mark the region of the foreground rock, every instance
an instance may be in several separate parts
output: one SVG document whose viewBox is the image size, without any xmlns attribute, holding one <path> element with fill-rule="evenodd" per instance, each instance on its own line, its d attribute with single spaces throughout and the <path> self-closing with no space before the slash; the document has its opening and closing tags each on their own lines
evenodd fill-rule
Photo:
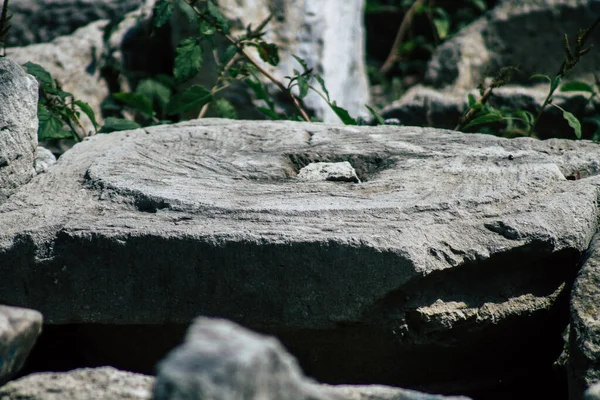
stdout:
<svg viewBox="0 0 600 400">
<path fill-rule="evenodd" d="M 367 382 L 466 394 L 469 383 L 501 392 L 506 384 L 545 376 L 561 349 L 561 334 L 568 321 L 568 286 L 597 227 L 598 145 L 589 142 L 514 140 L 411 127 L 353 127 L 287 122 L 205 120 L 91 137 L 68 152 L 46 173 L 37 176 L 0 208 L 0 266 L 0 291 L 7 302 L 41 310 L 50 324 L 74 323 L 139 324 L 187 323 L 199 313 L 226 317 L 263 332 L 276 333 L 310 375 L 328 383 Z M 299 180 L 296 174 L 310 162 L 350 162 L 362 183 Z"/>
<path fill-rule="evenodd" d="M 600 382 L 600 311 L 599 307 L 600 301 L 600 289 L 598 283 L 600 279 L 600 236 L 596 235 L 590 247 L 589 255 L 577 277 L 572 291 L 569 357 L 569 389 L 570 393 L 569 400 L 580 400 L 584 391 L 591 385 Z M 600 395 L 600 391 L 596 387 L 595 392 Z"/>
<path fill-rule="evenodd" d="M 38 125 L 37 112 L 38 86 L 36 79 L 25 73 L 23 69 L 14 61 L 9 58 L 0 58 L 0 203 L 6 200 L 20 186 L 28 182 L 35 174 L 34 166 L 37 144 L 37 129 Z"/>
<path fill-rule="evenodd" d="M 385 118 L 398 118 L 405 125 L 433 126 L 454 129 L 467 106 L 467 95 L 471 93 L 479 98 L 478 88 L 486 73 L 493 77 L 502 67 L 519 66 L 519 72 L 514 73 L 509 85 L 495 90 L 488 104 L 499 109 L 504 107 L 511 111 L 525 110 L 537 115 L 550 87 L 544 79 L 530 80 L 533 74 L 545 74 L 554 78 L 564 58 L 563 34 L 568 34 L 573 47 L 578 30 L 590 27 L 600 13 L 600 1 L 578 1 L 546 0 L 525 2 L 510 0 L 503 0 L 489 12 L 436 49 L 427 67 L 426 78 L 427 87 L 413 87 L 402 98 L 385 108 L 382 113 Z M 561 93 L 557 90 L 553 103 L 573 113 L 582 120 L 584 137 L 591 138 L 598 129 L 600 122 L 593 122 L 600 111 L 600 99 L 589 100 L 590 94 L 582 92 Z M 598 26 L 586 43 L 595 46 L 565 78 L 564 82 L 571 80 L 582 80 L 593 86 L 600 59 Z M 540 138 L 561 137 L 573 139 L 575 135 L 562 115 L 562 111 L 555 107 L 547 107 L 537 126 L 536 132 Z"/>
<path fill-rule="evenodd" d="M 112 367 L 92 368 L 81 369 L 60 373 L 36 373 L 11 382 L 0 388 L 0 399 L 45 400 L 148 400 L 151 396 L 151 389 L 154 379 L 153 377 L 116 370 Z"/>
<path fill-rule="evenodd" d="M 0 385 L 2 385 L 17 373 L 23 366 L 41 330 L 42 322 L 42 315 L 37 311 L 0 305 Z"/>
<path fill-rule="evenodd" d="M 238 400 L 251 399 L 274 400 L 283 399 L 310 400 L 352 400 L 367 397 L 373 400 L 395 399 L 412 400 L 469 400 L 464 397 L 449 397 L 430 395 L 390 387 L 352 386 L 334 386 L 320 385 L 308 378 L 304 377 L 296 361 L 281 345 L 276 339 L 257 334 L 228 321 L 208 318 L 198 318 L 189 330 L 184 344 L 173 350 L 165 360 L 160 363 L 154 390 L 153 400 Z"/>
</svg>

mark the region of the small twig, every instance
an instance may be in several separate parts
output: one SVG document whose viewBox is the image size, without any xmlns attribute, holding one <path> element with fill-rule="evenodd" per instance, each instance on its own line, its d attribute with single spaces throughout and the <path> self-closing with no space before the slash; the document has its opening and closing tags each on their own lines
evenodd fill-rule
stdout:
<svg viewBox="0 0 600 400">
<path fill-rule="evenodd" d="M 270 73 L 255 60 L 245 49 L 243 43 L 232 36 L 225 33 L 218 29 L 219 32 L 232 44 L 237 48 L 238 54 L 240 54 L 264 76 L 276 85 L 279 90 L 287 94 L 302 117 L 305 121 L 310 122 L 310 118 L 299 102 L 295 95 Z M 201 17 L 203 16 L 202 12 L 195 7 L 191 0 L 185 0 L 186 3 L 191 6 L 196 13 Z M 270 15 L 266 21 L 260 24 L 259 27 L 261 30 L 271 17 Z M 258 33 L 255 29 L 252 33 Z"/>
<path fill-rule="evenodd" d="M 416 0 L 406 13 L 401 23 L 390 51 L 388 56 L 381 68 L 379 72 L 384 75 L 387 74 L 397 60 L 399 56 L 399 49 L 404 40 L 404 38 L 407 32 L 409 27 L 412 23 L 416 9 L 423 4 L 426 0 Z"/>
<path fill-rule="evenodd" d="M 257 62 L 253 58 L 252 56 L 247 53 L 243 46 L 239 45 L 233 37 L 229 35 L 224 35 L 226 39 L 236 46 L 239 52 L 253 65 L 258 69 L 260 73 L 276 85 L 278 89 L 287 94 L 293 102 L 296 108 L 299 112 L 305 121 L 310 122 L 310 118 L 300 104 L 295 95 L 270 73 Z"/>
<path fill-rule="evenodd" d="M 221 73 L 215 84 L 211 89 L 211 95 L 213 95 L 217 92 L 230 85 L 226 85 L 219 88 L 219 84 L 223 81 L 223 78 L 227 73 L 232 66 L 239 60 L 241 56 L 237 52 L 228 62 L 223 69 Z M 203 118 L 207 111 L 210 103 L 206 103 L 202 108 L 199 113 L 197 118 L 199 119 Z M 215 53 L 215 59 L 218 65 L 218 58 Z"/>
</svg>

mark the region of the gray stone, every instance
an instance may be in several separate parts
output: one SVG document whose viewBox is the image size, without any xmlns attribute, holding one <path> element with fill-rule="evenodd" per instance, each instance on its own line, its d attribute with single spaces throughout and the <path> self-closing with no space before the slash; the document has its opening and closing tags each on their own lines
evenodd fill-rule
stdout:
<svg viewBox="0 0 600 400">
<path fill-rule="evenodd" d="M 108 20 L 99 20 L 76 30 L 70 35 L 60 36 L 48 43 L 42 43 L 21 47 L 13 47 L 7 48 L 7 54 L 12 58 L 22 64 L 29 62 L 38 64 L 45 68 L 60 84 L 64 90 L 73 94 L 76 99 L 81 100 L 89 104 L 93 111 L 99 124 L 103 124 L 101 109 L 101 103 L 109 94 L 109 89 L 105 80 L 101 76 L 101 60 L 104 54 L 114 51 L 118 61 L 123 57 L 119 49 L 127 32 L 139 23 L 139 18 L 149 13 L 150 5 L 146 5 L 137 10 L 127 14 L 114 30 L 106 42 L 103 37 L 103 31 L 109 22 Z M 93 124 L 84 116 L 80 119 L 88 133 L 94 130 Z M 122 82 L 122 90 L 126 90 L 126 83 Z"/>
<path fill-rule="evenodd" d="M 277 334 L 295 353 L 308 373 L 326 382 L 361 381 L 420 388 L 432 383 L 463 381 L 472 375 L 503 383 L 539 367 L 566 325 L 568 286 L 597 227 L 598 159 L 599 145 L 586 141 L 514 139 L 414 127 L 349 127 L 311 123 L 214 120 L 208 119 L 91 137 L 64 154 L 54 167 L 42 174 L 0 206 L 0 266 L 0 293 L 8 303 L 40 309 L 49 323 L 163 324 L 188 322 L 199 313 L 228 318 L 258 330 Z M 301 168 L 313 162 L 350 162 L 362 183 L 308 182 L 296 178 Z"/>
<path fill-rule="evenodd" d="M 554 78 L 564 58 L 563 34 L 568 33 L 573 47 L 577 30 L 589 27 L 600 13 L 600 0 L 546 0 L 526 1 L 504 0 L 489 12 L 436 49 L 426 70 L 426 83 L 429 87 L 418 86 L 411 89 L 397 101 L 385 108 L 381 114 L 386 118 L 398 118 L 406 125 L 432 126 L 453 129 L 457 126 L 460 116 L 467 110 L 467 96 L 470 92 L 479 98 L 478 87 L 485 74 L 494 76 L 501 67 L 518 66 L 519 72 L 514 73 L 509 85 L 494 90 L 493 95 L 487 104 L 512 111 L 523 110 L 537 114 L 549 90 L 549 86 L 544 79 L 530 80 L 532 74 L 545 74 Z M 589 100 L 589 94 L 580 92 L 563 93 L 556 91 L 553 103 L 575 114 L 583 123 L 584 137 L 591 138 L 600 127 L 586 118 L 596 118 L 600 110 L 600 99 Z M 538 137 L 545 139 L 551 137 L 576 138 L 559 108 L 548 106 L 535 129 Z M 582 80 L 594 85 L 594 73 L 600 63 L 600 53 L 597 49 L 600 44 L 600 27 L 597 27 L 587 43 L 596 45 L 565 78 L 564 82 L 571 80 Z"/>
<path fill-rule="evenodd" d="M 37 114 L 38 84 L 36 80 L 31 76 L 25 73 L 17 63 L 9 58 L 0 58 L 0 203 L 2 203 L 22 185 L 28 182 L 34 175 L 34 160 L 36 156 L 38 119 Z"/>
<path fill-rule="evenodd" d="M 323 162 L 311 163 L 301 169 L 297 175 L 298 179 L 309 181 L 330 181 L 347 182 L 360 183 L 355 171 L 351 164 L 347 161 L 332 163 Z"/>
<path fill-rule="evenodd" d="M 568 361 L 570 400 L 580 400 L 585 389 L 593 384 L 600 382 L 600 288 L 597 284 L 600 280 L 600 235 L 596 234 L 591 244 L 588 256 L 576 279 L 572 290 L 571 305 L 571 327 L 569 337 L 569 357 Z"/>
<path fill-rule="evenodd" d="M 41 330 L 43 319 L 41 313 L 33 310 L 0 305 L 0 385 L 4 384 L 22 368 Z"/>
<path fill-rule="evenodd" d="M 11 47 L 18 46 L 26 46 L 31 44 L 48 42 L 60 36 L 68 35 L 77 29 L 97 20 L 119 17 L 141 5 L 144 0 L 19 0 L 10 2 L 10 13 L 12 14 L 11 27 L 7 41 L 7 46 Z"/>
<path fill-rule="evenodd" d="M 48 372 L 32 374 L 11 382 L 0 388 L 0 399 L 41 400 L 147 400 L 151 398 L 151 389 L 154 381 L 154 377 L 117 370 L 111 367 L 102 367 L 100 368 L 88 368 L 78 369 L 67 372 Z"/>
<path fill-rule="evenodd" d="M 428 65 L 426 76 L 428 83 L 438 88 L 450 85 L 455 88 L 470 90 L 477 87 L 488 67 L 493 71 L 506 66 L 518 66 L 521 73 L 514 76 L 513 81 L 525 85 L 531 84 L 529 77 L 534 74 L 545 74 L 553 77 L 557 73 L 564 58 L 563 35 L 568 33 L 573 49 L 575 36 L 580 29 L 589 28 L 600 13 L 600 0 L 536 0 L 523 2 L 518 0 L 503 0 L 488 13 L 437 48 Z M 600 52 L 593 48 L 570 73 L 568 78 L 593 80 L 592 74 L 600 63 Z M 600 45 L 600 31 L 596 30 L 590 37 L 587 44 Z"/>
<path fill-rule="evenodd" d="M 583 400 L 600 400 L 600 384 L 596 383 L 588 388 L 585 392 L 583 398 Z"/>
<path fill-rule="evenodd" d="M 304 377 L 296 361 L 275 338 L 260 335 L 229 321 L 201 317 L 196 320 L 189 330 L 184 344 L 175 349 L 159 365 L 152 400 L 239 400 L 250 399 L 275 400 L 279 399 L 314 400 L 357 400 L 367 398 L 373 400 L 461 400 L 469 400 L 465 397 L 450 397 L 431 395 L 396 388 L 377 386 L 336 386 L 320 385 L 308 378 Z"/>
<path fill-rule="evenodd" d="M 38 146 L 37 151 L 37 155 L 35 161 L 35 170 L 37 174 L 43 173 L 47 171 L 49 167 L 56 163 L 56 158 L 54 154 L 49 150 L 43 147 Z"/>
</svg>

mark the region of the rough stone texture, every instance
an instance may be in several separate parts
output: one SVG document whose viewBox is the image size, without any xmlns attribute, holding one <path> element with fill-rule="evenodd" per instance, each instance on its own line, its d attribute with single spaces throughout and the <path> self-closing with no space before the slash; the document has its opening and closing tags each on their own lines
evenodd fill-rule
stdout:
<svg viewBox="0 0 600 400">
<path fill-rule="evenodd" d="M 59 373 L 35 373 L 11 382 L 0 388 L 0 399 L 42 400 L 150 400 L 152 385 L 154 381 L 153 377 L 117 370 L 111 367 L 102 367 L 100 368 L 87 368 Z"/>
<path fill-rule="evenodd" d="M 38 119 L 37 118 L 37 108 L 38 88 L 37 81 L 31 76 L 25 73 L 17 63 L 9 58 L 0 58 L 0 203 L 4 202 L 18 187 L 28 182 L 34 176 L 34 160 L 36 156 Z"/>
<path fill-rule="evenodd" d="M 41 330 L 43 319 L 41 313 L 33 310 L 0 305 L 0 385 L 4 384 L 22 368 L 26 359 L 30 352 Z"/>
<path fill-rule="evenodd" d="M 12 47 L 7 49 L 7 54 L 21 64 L 28 62 L 39 64 L 49 72 L 53 78 L 58 80 L 64 90 L 73 94 L 77 99 L 87 102 L 93 109 L 98 123 L 102 124 L 103 120 L 100 106 L 102 102 L 109 94 L 109 88 L 107 83 L 101 76 L 101 60 L 103 53 L 119 49 L 127 32 L 138 23 L 138 17 L 143 14 L 148 14 L 149 4 L 135 11 L 128 14 L 113 32 L 107 43 L 103 39 L 103 29 L 108 24 L 109 20 L 100 20 L 78 29 L 70 35 L 58 37 L 50 42 L 37 44 L 21 47 Z M 92 124 L 85 116 L 80 119 L 88 132 L 94 129 Z M 121 54 L 115 54 L 119 60 Z"/>
<path fill-rule="evenodd" d="M 348 161 L 344 161 L 344 162 L 330 163 L 323 162 L 311 163 L 301 169 L 297 175 L 298 179 L 310 181 L 326 181 L 349 182 L 359 183 L 360 182 L 353 167 Z"/>
<path fill-rule="evenodd" d="M 600 146 L 591 142 L 516 140 L 414 127 L 349 127 L 286 122 L 203 120 L 91 137 L 64 154 L 49 172 L 37 176 L 0 208 L 0 266 L 0 292 L 5 303 L 40 309 L 51 324 L 79 322 L 125 324 L 186 323 L 198 313 L 229 318 L 256 329 L 278 334 L 309 373 L 326 382 L 376 382 L 419 388 L 434 380 L 445 388 L 438 393 L 467 393 L 458 381 L 506 382 L 548 369 L 560 351 L 561 335 L 568 320 L 567 288 L 597 227 L 598 157 Z M 349 161 L 363 183 L 299 181 L 295 174 L 308 163 Z"/>
<path fill-rule="evenodd" d="M 569 357 L 568 365 L 569 371 L 569 382 L 570 400 L 580 400 L 585 389 L 591 385 L 600 382 L 600 289 L 599 285 L 600 279 L 600 235 L 596 235 L 591 243 L 588 257 L 578 275 L 572 291 L 571 306 L 571 315 Z"/>
<path fill-rule="evenodd" d="M 10 12 L 13 16 L 11 20 L 11 27 L 7 41 L 9 47 L 30 45 L 36 43 L 48 42 L 60 36 L 71 34 L 75 30 L 97 20 L 119 17 L 141 5 L 144 0 L 19 0 L 10 2 Z"/>
<path fill-rule="evenodd" d="M 489 65 L 491 72 L 505 66 L 518 65 L 521 72 L 512 81 L 530 85 L 529 77 L 535 73 L 555 76 L 564 58 L 563 37 L 565 33 L 569 35 L 573 49 L 575 36 L 579 30 L 590 26 L 600 14 L 600 0 L 534 0 L 530 1 L 504 0 L 488 13 L 438 48 L 429 63 L 426 77 L 429 83 L 436 87 L 450 86 L 467 90 L 476 88 Z M 570 78 L 588 78 L 593 82 L 591 75 L 600 63 L 600 52 L 594 49 L 586 55 L 570 74 Z M 586 43 L 600 45 L 600 30 L 596 29 Z"/>
<path fill-rule="evenodd" d="M 590 26 L 600 12 L 600 0 L 546 0 L 526 1 L 505 0 L 485 15 L 436 49 L 428 66 L 426 74 L 426 84 L 431 87 L 418 86 L 411 89 L 400 99 L 383 110 L 382 115 L 387 118 L 399 118 L 404 125 L 433 126 L 452 129 L 457 125 L 459 118 L 467 108 L 467 96 L 469 92 L 479 97 L 477 89 L 485 72 L 492 76 L 502 67 L 518 65 L 520 72 L 513 74 L 511 84 L 495 90 L 488 104 L 498 108 L 504 107 L 513 111 L 521 109 L 536 114 L 548 92 L 548 86 L 544 80 L 529 80 L 532 74 L 546 74 L 554 78 L 564 58 L 563 34 L 568 33 L 573 44 L 578 30 Z M 583 121 L 584 137 L 589 138 L 598 130 L 598 125 L 584 119 L 597 116 L 600 111 L 600 100 L 588 101 L 589 94 L 579 93 L 561 93 L 556 91 L 554 103 L 573 113 Z M 535 130 L 540 138 L 558 137 L 575 138 L 574 133 L 562 116 L 562 112 L 554 107 L 547 107 Z M 593 74 L 600 63 L 600 29 L 596 28 L 587 43 L 596 45 L 568 75 L 564 80 L 582 80 L 594 84 Z"/>
<path fill-rule="evenodd" d="M 251 24 L 255 27 L 268 17 L 271 9 L 274 13 L 274 17 L 266 27 L 265 41 L 279 45 L 280 63 L 276 68 L 264 63 L 253 49 L 248 50 L 257 61 L 284 83 L 288 82 L 284 77 L 293 75 L 293 69 L 303 70 L 292 55 L 299 56 L 305 60 L 310 68 L 323 77 L 332 100 L 336 100 L 338 105 L 348 110 L 352 116 L 369 114 L 364 106 L 369 103 L 369 90 L 365 62 L 363 9 L 365 0 L 287 0 L 283 1 L 265 0 L 256 1 L 244 0 L 221 0 L 219 3 L 224 13 L 230 20 L 236 34 L 243 34 L 247 25 Z M 306 104 L 314 110 L 317 117 L 325 121 L 338 123 L 339 119 L 316 93 L 310 91 L 305 100 Z M 214 65 L 209 57 L 199 78 L 203 83 L 214 84 Z M 174 39 L 177 43 L 189 28 L 180 29 L 186 25 L 187 16 L 181 15 L 177 21 L 174 31 Z M 240 94 L 236 107 L 243 107 L 243 98 Z M 283 103 L 286 99 L 279 95 L 276 97 Z M 268 87 L 272 86 L 265 78 L 264 80 Z M 278 89 L 272 88 L 273 93 L 278 93 Z M 311 83 L 319 87 L 314 79 Z"/>
<path fill-rule="evenodd" d="M 450 397 L 431 395 L 396 388 L 376 386 L 334 386 L 320 385 L 310 379 L 304 377 L 296 361 L 275 338 L 259 335 L 229 321 L 201 317 L 196 320 L 189 330 L 184 344 L 175 349 L 159 365 L 152 400 L 243 400 L 247 399 L 276 400 L 280 399 L 311 400 L 357 400 L 367 398 L 373 400 L 395 399 L 400 400 L 469 400 L 465 397 Z"/>
<path fill-rule="evenodd" d="M 56 163 L 56 156 L 49 150 L 43 147 L 38 146 L 37 150 L 37 154 L 34 165 L 35 170 L 37 174 L 39 174 L 47 171 L 49 167 Z"/>
</svg>

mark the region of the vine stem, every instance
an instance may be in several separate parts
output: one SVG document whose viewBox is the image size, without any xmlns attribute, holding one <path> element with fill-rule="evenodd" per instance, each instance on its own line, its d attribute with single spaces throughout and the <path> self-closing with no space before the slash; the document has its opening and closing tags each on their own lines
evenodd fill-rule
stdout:
<svg viewBox="0 0 600 400">
<path fill-rule="evenodd" d="M 468 124 L 475 114 L 477 110 L 470 107 L 464 116 L 460 120 L 460 121 L 454 129 L 454 130 L 458 131 Z M 493 88 L 489 87 L 485 89 L 483 94 L 478 101 L 478 103 L 485 104 L 488 100 L 492 93 Z"/>
<path fill-rule="evenodd" d="M 239 54 L 240 54 L 250 63 L 264 76 L 269 80 L 276 85 L 279 90 L 287 94 L 302 117 L 305 121 L 310 122 L 310 118 L 290 89 L 288 88 L 276 78 L 252 57 L 246 50 L 240 40 L 237 40 L 232 36 L 223 32 L 220 28 L 215 27 L 219 33 L 221 33 L 229 42 L 235 46 Z M 202 17 L 202 13 L 195 7 L 191 0 L 185 0 L 186 3 L 191 6 L 198 16 Z M 265 24 L 264 22 L 259 25 L 259 32 Z M 270 15 L 267 20 L 271 18 Z M 254 33 L 259 33 L 255 31 Z"/>
<path fill-rule="evenodd" d="M 408 10 L 405 15 L 398 30 L 394 41 L 388 56 L 384 63 L 380 69 L 380 73 L 384 75 L 388 73 L 391 68 L 398 58 L 400 46 L 404 40 L 409 27 L 411 24 L 415 14 L 418 7 L 425 3 L 425 0 L 416 0 Z"/>
<path fill-rule="evenodd" d="M 215 84 L 211 89 L 211 95 L 213 95 L 221 89 L 218 88 L 219 84 L 223 81 L 223 77 L 235 63 L 239 60 L 241 56 L 237 52 L 227 63 L 223 68 L 221 74 L 217 80 Z M 203 118 L 207 111 L 210 103 L 206 103 L 202 108 L 199 113 L 197 118 L 199 119 Z M 215 52 L 214 57 L 215 61 L 218 65 L 218 58 Z M 230 86 L 228 84 L 222 88 Z"/>
</svg>

